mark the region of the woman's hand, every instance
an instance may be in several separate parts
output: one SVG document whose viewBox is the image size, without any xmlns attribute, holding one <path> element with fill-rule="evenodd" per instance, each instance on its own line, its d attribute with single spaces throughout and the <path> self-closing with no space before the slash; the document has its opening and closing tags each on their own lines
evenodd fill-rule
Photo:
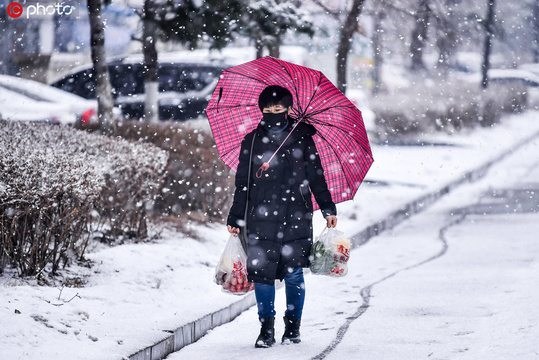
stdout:
<svg viewBox="0 0 539 360">
<path fill-rule="evenodd" d="M 233 227 L 230 225 L 228 225 L 227 228 L 229 233 L 234 234 L 232 235 L 236 236 L 240 233 L 240 229 L 238 228 Z"/>
<path fill-rule="evenodd" d="M 331 215 L 326 217 L 327 223 L 327 227 L 330 228 L 332 227 L 335 228 L 337 224 L 337 217 L 335 215 Z"/>
</svg>

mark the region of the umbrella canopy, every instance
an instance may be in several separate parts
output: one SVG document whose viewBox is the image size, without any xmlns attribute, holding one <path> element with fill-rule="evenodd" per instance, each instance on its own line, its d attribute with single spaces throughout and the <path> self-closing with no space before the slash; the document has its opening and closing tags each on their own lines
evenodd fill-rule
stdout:
<svg viewBox="0 0 539 360">
<path fill-rule="evenodd" d="M 361 113 L 320 71 L 315 70 L 270 57 L 266 57 L 227 69 L 223 72 L 206 110 L 219 153 L 223 161 L 235 171 L 238 167 L 240 146 L 245 135 L 256 128 L 263 116 L 257 104 L 259 95 L 268 85 L 277 85 L 287 88 L 293 95 L 294 103 L 291 116 L 314 126 L 318 132 L 313 138 L 320 156 L 329 190 L 335 203 L 352 199 L 357 191 L 373 161 L 372 155 Z M 313 204 L 318 208 L 313 198 Z"/>
</svg>

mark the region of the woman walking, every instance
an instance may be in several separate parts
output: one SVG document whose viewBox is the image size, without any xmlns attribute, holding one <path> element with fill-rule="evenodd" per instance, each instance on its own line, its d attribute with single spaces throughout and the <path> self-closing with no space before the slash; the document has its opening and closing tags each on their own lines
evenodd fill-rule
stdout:
<svg viewBox="0 0 539 360">
<path fill-rule="evenodd" d="M 256 129 L 246 135 L 242 142 L 236 175 L 234 200 L 227 220 L 228 232 L 241 236 L 246 246 L 248 255 L 247 268 L 249 281 L 255 282 L 255 293 L 261 330 L 254 347 L 270 347 L 275 343 L 274 321 L 276 313 L 274 308 L 275 292 L 275 280 L 284 280 L 287 308 L 284 315 L 285 329 L 281 343 L 297 343 L 301 342 L 299 330 L 305 297 L 303 268 L 308 267 L 313 236 L 312 223 L 313 211 L 312 194 L 317 201 L 329 228 L 337 225 L 336 208 L 328 188 L 319 156 L 312 136 L 317 132 L 314 127 L 303 122 L 298 123 L 289 115 L 293 105 L 292 93 L 284 87 L 273 85 L 266 88 L 260 93 L 258 104 L 263 114 L 262 119 Z"/>
</svg>

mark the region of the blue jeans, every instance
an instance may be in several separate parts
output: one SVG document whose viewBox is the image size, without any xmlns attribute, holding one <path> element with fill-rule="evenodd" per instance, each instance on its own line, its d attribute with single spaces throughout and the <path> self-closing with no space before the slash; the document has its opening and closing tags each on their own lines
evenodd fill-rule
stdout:
<svg viewBox="0 0 539 360">
<path fill-rule="evenodd" d="M 303 269 L 300 268 L 284 276 L 287 307 L 285 313 L 285 317 L 299 319 L 301 318 L 305 297 L 305 286 L 303 273 Z M 274 307 L 275 295 L 275 286 L 261 283 L 255 283 L 255 293 L 257 304 L 259 318 L 270 317 L 274 317 L 276 314 Z"/>
</svg>

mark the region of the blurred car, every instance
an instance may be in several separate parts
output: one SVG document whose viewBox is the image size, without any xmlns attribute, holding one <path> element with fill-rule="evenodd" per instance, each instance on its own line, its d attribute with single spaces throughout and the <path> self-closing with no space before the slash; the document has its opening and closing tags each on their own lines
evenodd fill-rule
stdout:
<svg viewBox="0 0 539 360">
<path fill-rule="evenodd" d="M 4 120 L 32 122 L 59 125 L 60 121 L 58 120 L 57 115 L 65 111 L 65 108 L 52 104 L 42 103 L 30 98 L 11 91 L 0 86 L 0 119 Z"/>
<path fill-rule="evenodd" d="M 158 112 L 160 120 L 175 120 L 182 121 L 198 117 L 203 114 L 212 94 L 218 79 L 225 67 L 211 64 L 176 62 L 170 59 L 169 60 L 160 60 L 158 69 L 159 85 L 158 103 L 159 107 Z M 141 57 L 133 57 L 108 62 L 108 66 L 115 105 L 120 108 L 124 117 L 138 119 L 142 118 L 144 114 L 144 85 L 143 74 L 144 66 Z M 96 99 L 96 88 L 91 65 L 73 70 L 50 85 L 88 99 Z"/>
<path fill-rule="evenodd" d="M 35 81 L 7 75 L 0 75 L 0 118 L 7 120 L 27 121 L 77 126 L 92 125 L 98 123 L 97 114 L 97 102 L 85 99 L 67 92 L 57 89 L 45 84 Z"/>
<path fill-rule="evenodd" d="M 527 70 L 519 69 L 489 69 L 488 74 L 489 82 L 494 83 L 520 82 L 524 84 L 529 87 L 539 87 L 539 75 Z"/>
</svg>

